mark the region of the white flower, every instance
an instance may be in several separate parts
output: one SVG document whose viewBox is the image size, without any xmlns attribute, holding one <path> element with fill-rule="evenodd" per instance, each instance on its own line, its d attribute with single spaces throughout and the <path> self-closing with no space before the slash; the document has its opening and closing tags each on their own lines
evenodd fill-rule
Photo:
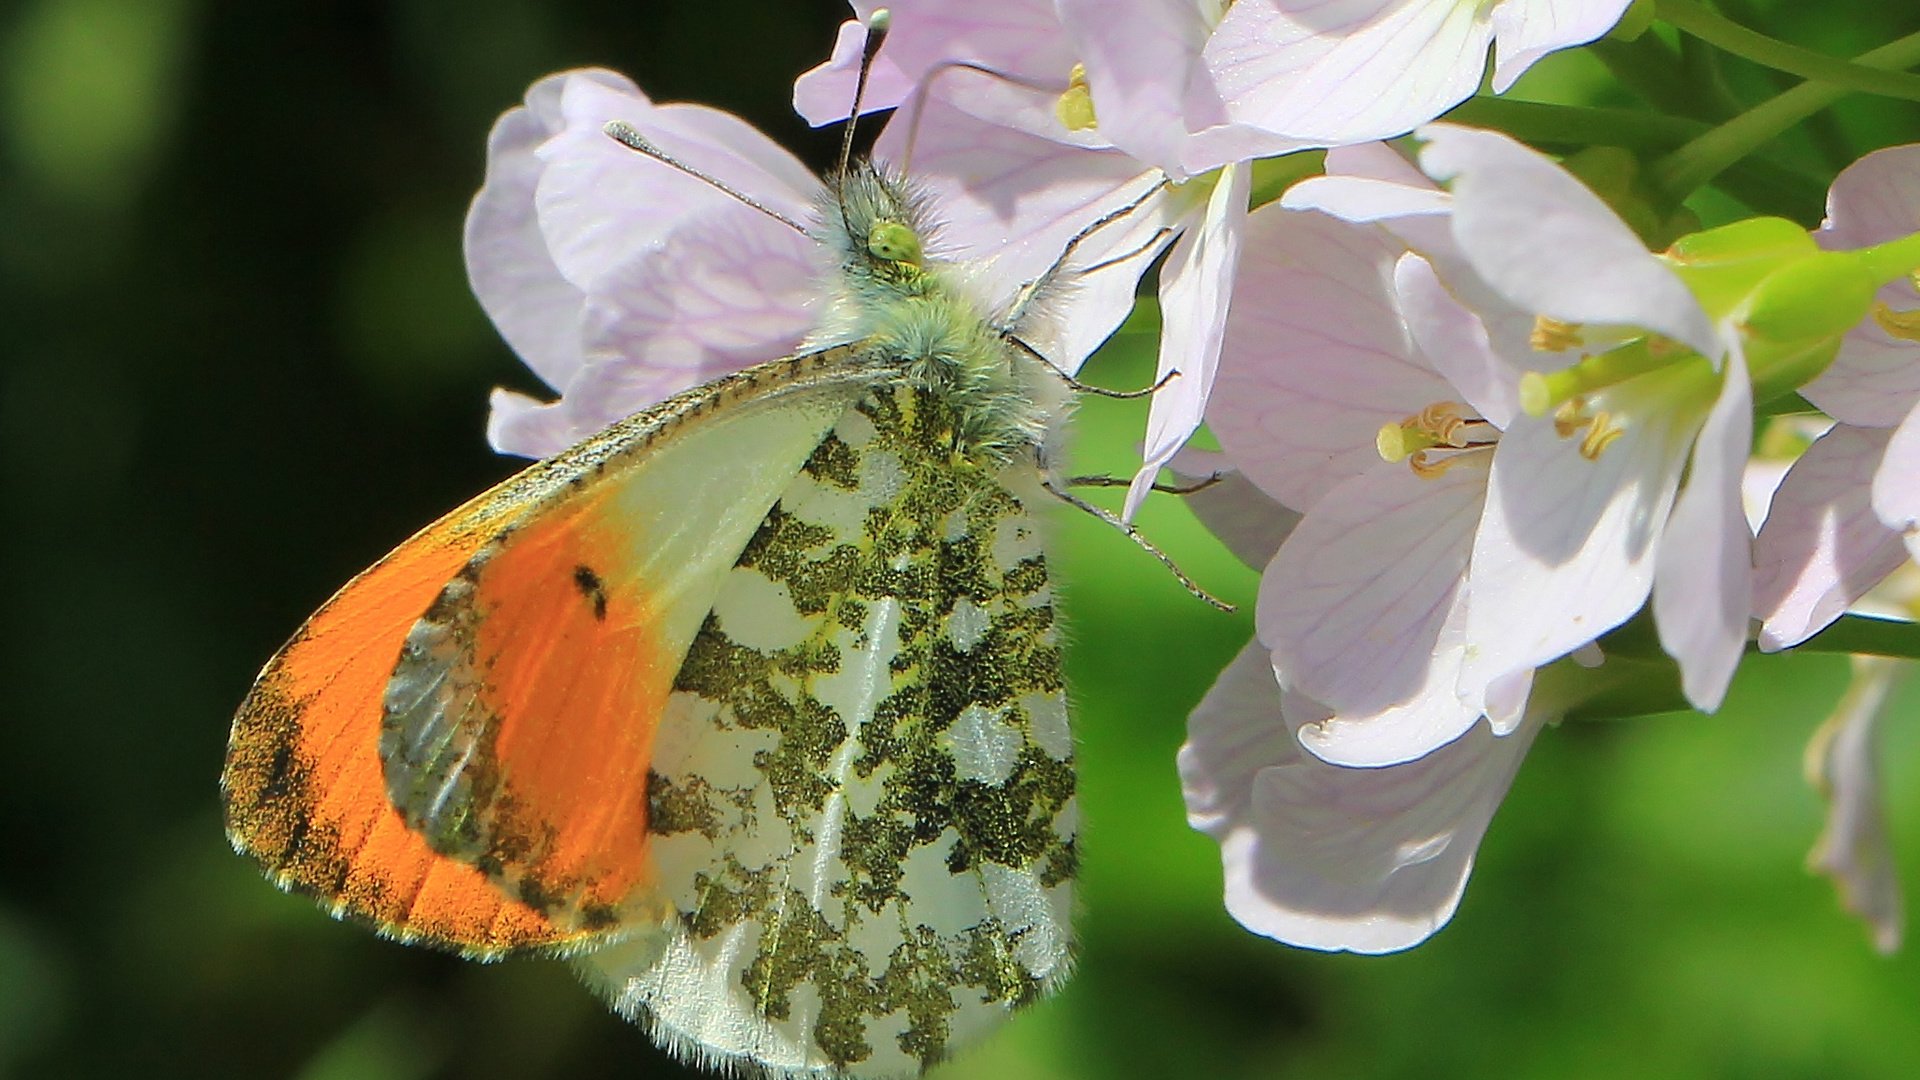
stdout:
<svg viewBox="0 0 1920 1080">
<path fill-rule="evenodd" d="M 468 216 L 465 254 L 474 291 L 508 343 L 560 398 L 547 404 L 503 389 L 494 395 L 488 438 L 502 452 L 538 457 L 549 455 L 649 404 L 730 371 L 792 351 L 813 327 L 819 276 L 827 269 L 816 243 L 699 180 L 622 147 L 603 132 L 607 121 L 624 121 L 690 165 L 719 177 L 791 217 L 806 219 L 820 184 L 806 167 L 747 124 L 723 112 L 695 105 L 655 105 L 621 75 L 589 70 L 555 74 L 533 85 L 523 107 L 504 114 L 489 139 L 487 179 Z"/>
<path fill-rule="evenodd" d="M 1595 195 L 1555 164 L 1497 133 L 1431 124 L 1420 164 L 1431 177 L 1451 184 L 1449 195 L 1375 179 L 1310 181 L 1289 192 L 1286 203 L 1387 224 L 1430 260 L 1451 293 L 1475 313 L 1488 331 L 1488 346 L 1510 369 L 1532 370 L 1519 384 L 1525 409 L 1504 429 L 1493 457 L 1486 509 L 1474 537 L 1459 692 L 1466 707 L 1485 706 L 1499 721 L 1513 680 L 1588 643 L 1633 616 L 1650 593 L 1663 647 L 1680 663 L 1686 696 L 1704 710 L 1718 706 L 1744 646 L 1750 605 L 1749 535 L 1741 509 L 1740 482 L 1750 440 L 1751 394 L 1736 334 L 1710 317 L 1671 266 L 1651 253 Z"/>
</svg>

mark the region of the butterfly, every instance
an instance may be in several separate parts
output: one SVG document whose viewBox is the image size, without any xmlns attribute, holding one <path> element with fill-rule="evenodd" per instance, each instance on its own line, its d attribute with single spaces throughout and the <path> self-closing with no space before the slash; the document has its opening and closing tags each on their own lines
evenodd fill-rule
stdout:
<svg viewBox="0 0 1920 1080">
<path fill-rule="evenodd" d="M 1071 886 L 1077 863 L 1073 746 L 1040 506 L 1052 502 L 1048 455 L 1066 414 L 1070 388 L 1018 334 L 1033 288 L 1010 311 L 986 312 L 923 247 L 932 225 L 925 200 L 895 174 L 842 159 L 812 227 L 837 268 L 826 320 L 834 340 L 730 374 L 656 404 L 519 473 L 428 526 L 339 590 L 267 664 L 236 714 L 222 784 L 229 838 L 277 883 L 387 936 L 486 959 L 525 954 L 570 957 L 587 983 L 679 1057 L 710 1066 L 780 1075 L 901 1076 L 936 1062 L 1061 983 L 1070 965 Z"/>
</svg>

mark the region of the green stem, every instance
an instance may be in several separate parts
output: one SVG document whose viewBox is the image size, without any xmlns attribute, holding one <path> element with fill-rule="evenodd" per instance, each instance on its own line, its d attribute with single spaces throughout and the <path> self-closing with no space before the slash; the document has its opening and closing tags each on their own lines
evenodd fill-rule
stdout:
<svg viewBox="0 0 1920 1080">
<path fill-rule="evenodd" d="M 1675 147 L 1712 129 L 1705 122 L 1632 109 L 1565 105 L 1476 95 L 1444 115 L 1443 120 L 1500 130 L 1533 145 L 1607 145 L 1645 151 Z"/>
<path fill-rule="evenodd" d="M 1920 659 L 1920 623 L 1858 615 L 1845 615 L 1818 634 L 1794 647 L 1796 651 L 1819 653 L 1833 652 L 1913 659 Z"/>
<path fill-rule="evenodd" d="M 1754 149 L 1848 94 L 1848 88 L 1822 82 L 1809 82 L 1788 90 L 1702 135 L 1667 156 L 1652 167 L 1654 181 L 1671 197 L 1684 198 Z M 1914 33 L 1857 57 L 1853 64 L 1881 70 L 1901 70 L 1920 62 L 1920 33 Z"/>
<path fill-rule="evenodd" d="M 1766 36 L 1737 23 L 1694 0 L 1658 0 L 1658 17 L 1676 28 L 1722 50 L 1767 67 L 1848 90 L 1920 102 L 1920 76 L 1878 69 L 1799 47 Z"/>
</svg>

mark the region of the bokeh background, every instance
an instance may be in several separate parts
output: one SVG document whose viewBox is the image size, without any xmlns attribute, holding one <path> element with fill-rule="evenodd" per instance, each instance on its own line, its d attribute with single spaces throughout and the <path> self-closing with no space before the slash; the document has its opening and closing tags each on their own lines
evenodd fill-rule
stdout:
<svg viewBox="0 0 1920 1080">
<path fill-rule="evenodd" d="M 480 179 L 487 126 L 544 72 L 594 62 L 626 70 L 659 99 L 698 99 L 739 111 L 820 165 L 834 137 L 806 131 L 787 109 L 790 78 L 825 54 L 844 11 L 837 0 L 274 0 L 3 0 L 0 15 L 0 581 L 0 1075 L 35 1077 L 297 1077 L 303 1080 L 682 1075 L 640 1033 L 610 1015 L 556 962 L 473 964 L 379 940 L 269 886 L 222 838 L 216 784 L 230 715 L 259 664 L 335 586 L 420 524 L 514 468 L 483 445 L 486 391 L 496 384 L 535 389 L 466 292 L 458 245 L 464 207 Z M 1384 959 L 1299 952 L 1244 933 L 1222 913 L 1216 848 L 1186 827 L 1173 762 L 1186 715 L 1251 626 L 1198 605 L 1121 537 L 1077 519 L 1060 527 L 1084 788 L 1084 945 L 1074 981 L 940 1077 L 1911 1077 L 1920 1058 L 1920 950 L 1882 959 L 1802 863 L 1821 814 L 1798 769 L 1802 743 L 1844 685 L 1844 661 L 1799 656 L 1750 665 L 1723 712 L 1571 727 L 1543 735 L 1493 827 L 1458 918 L 1426 946 Z M 1786 84 L 1781 77 L 1652 41 L 1550 60 L 1519 91 L 1540 100 L 1631 105 L 1618 71 L 1676 112 L 1709 122 Z M 1920 105 L 1852 99 L 1767 151 L 1790 174 L 1781 208 L 1812 225 L 1826 177 L 1867 149 L 1920 139 Z M 1920 8 L 1877 0 L 1726 2 L 1725 10 L 1790 41 L 1848 56 L 1920 27 Z M 1908 695 L 1887 735 L 1887 778 L 1903 880 L 1920 888 L 1920 698 Z M 1142 522 L 1200 581 L 1245 604 L 1255 581 L 1173 505 L 1150 507 Z M 1079 455 L 1086 469 L 1126 472 L 1142 425 L 1139 407 L 1097 400 L 1084 407 Z M 1115 386 L 1147 379 L 1150 336 L 1137 327 L 1090 370 Z M 1698 204 L 1710 221 L 1741 208 L 1712 196 Z M 1728 96 L 1688 91 L 1713 76 Z"/>
</svg>

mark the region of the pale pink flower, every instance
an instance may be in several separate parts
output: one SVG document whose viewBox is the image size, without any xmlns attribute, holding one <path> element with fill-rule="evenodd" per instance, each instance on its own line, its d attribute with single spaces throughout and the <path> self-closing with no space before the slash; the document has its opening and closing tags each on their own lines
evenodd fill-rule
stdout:
<svg viewBox="0 0 1920 1080">
<path fill-rule="evenodd" d="M 1916 524 L 1920 516 L 1920 318 L 1920 300 L 1910 279 L 1888 283 L 1880 292 L 1875 313 L 1847 334 L 1829 370 L 1805 388 L 1804 395 L 1838 420 L 1833 430 L 1813 445 L 1789 473 L 1758 542 L 1756 611 L 1765 621 L 1760 639 L 1763 649 L 1785 648 L 1818 632 L 1914 553 Z M 1872 153 L 1842 172 L 1829 192 L 1827 221 L 1814 235 L 1824 248 L 1846 250 L 1887 242 L 1920 230 L 1920 146 L 1904 146 Z"/>
<path fill-rule="evenodd" d="M 1507 370 L 1485 345 L 1485 328 L 1444 291 L 1431 265 L 1386 230 L 1271 205 L 1254 212 L 1208 421 L 1230 463 L 1270 497 L 1306 516 L 1263 569 L 1256 630 L 1285 689 L 1322 704 L 1329 716 L 1300 728 L 1300 739 L 1312 753 L 1333 764 L 1374 767 L 1416 759 L 1458 738 L 1481 718 L 1481 703 L 1456 693 L 1466 641 L 1461 632 L 1468 601 L 1468 559 L 1485 500 L 1494 445 L 1514 412 L 1510 391 L 1520 372 Z M 1432 434 L 1437 445 L 1409 447 L 1383 458 L 1383 427 L 1413 441 Z"/>
<path fill-rule="evenodd" d="M 1598 638 L 1637 612 L 1650 593 L 1663 646 L 1680 663 L 1687 697 L 1703 709 L 1717 707 L 1744 647 L 1750 603 L 1749 545 L 1739 492 L 1752 424 L 1750 389 L 1735 332 L 1716 325 L 1678 276 L 1583 185 L 1552 162 L 1497 133 L 1431 124 L 1420 161 L 1428 175 L 1451 184 L 1448 194 L 1379 179 L 1308 181 L 1289 192 L 1286 203 L 1384 223 L 1430 260 L 1450 291 L 1480 318 L 1492 350 L 1510 369 L 1535 371 L 1548 401 L 1541 415 L 1517 414 L 1503 432 L 1493 458 L 1486 508 L 1473 539 L 1460 692 L 1464 704 L 1485 706 L 1499 720 L 1511 681 Z M 1649 350 L 1637 376 L 1594 380 L 1572 391 L 1567 386 L 1591 372 L 1587 357 L 1625 348 Z"/>
<path fill-rule="evenodd" d="M 1880 290 L 1877 312 L 1847 333 L 1832 364 L 1801 393 L 1838 421 L 1797 459 L 1778 489 L 1755 545 L 1755 615 L 1763 620 L 1758 644 L 1767 651 L 1792 647 L 1826 627 L 1910 557 L 1914 521 L 1920 517 L 1920 306 L 1912 279 L 1892 281 Z M 1920 231 L 1920 144 L 1871 153 L 1842 172 L 1830 188 L 1826 220 L 1813 237 L 1827 250 L 1854 250 L 1886 242 Z"/>
<path fill-rule="evenodd" d="M 1186 113 L 1201 136 L 1190 151 L 1196 163 L 1250 149 L 1264 153 L 1261 140 L 1289 139 L 1301 145 L 1334 146 L 1402 135 L 1472 96 L 1481 81 L 1489 46 L 1494 47 L 1493 91 L 1504 93 L 1525 70 L 1547 52 L 1587 43 L 1610 30 L 1630 0 L 1517 0 L 1464 4 L 1449 0 L 1361 0 L 1332 6 L 1319 0 L 1252 0 L 1231 5 L 1204 49 L 1201 78 L 1188 87 Z"/>
<path fill-rule="evenodd" d="M 610 121 L 624 121 L 693 167 L 705 170 L 793 218 L 806 220 L 821 185 L 805 166 L 740 119 L 714 109 L 686 104 L 655 105 L 621 75 L 589 69 L 550 76 L 529 89 L 525 106 L 503 114 L 490 137 L 487 176 L 466 221 L 466 258 L 474 291 L 508 343 L 559 398 L 546 403 L 509 391 L 495 391 L 488 438 L 502 453 L 548 456 L 634 411 L 719 375 L 794 350 L 815 323 L 814 297 L 826 265 L 817 244 L 703 182 L 616 144 L 602 129 Z"/>
<path fill-rule="evenodd" d="M 1530 714 L 1510 735 L 1497 736 L 1483 723 L 1419 760 L 1381 768 L 1352 768 L 1329 764 L 1303 750 L 1297 733 L 1326 718 L 1325 710 L 1306 698 L 1281 693 L 1268 648 L 1254 641 L 1230 663 L 1191 717 L 1179 764 L 1190 823 L 1220 843 L 1227 911 L 1247 929 L 1293 945 L 1376 954 L 1415 946 L 1447 922 L 1458 906 L 1479 844 L 1544 716 Z M 1188 450 L 1174 460 L 1175 473 L 1188 477 L 1224 472 L 1225 480 L 1188 500 L 1196 512 L 1249 566 L 1267 565 L 1300 517 L 1264 494 L 1222 458 Z"/>
<path fill-rule="evenodd" d="M 1852 682 L 1843 698 L 1806 747 L 1804 763 L 1807 779 L 1829 804 L 1824 829 L 1808 856 L 1808 868 L 1832 878 L 1845 908 L 1868 924 L 1877 948 L 1884 954 L 1898 950 L 1905 929 L 1902 896 L 1882 803 L 1879 766 L 1878 729 L 1892 699 L 1911 673 L 1912 662 L 1878 657 L 1854 657 Z"/>
</svg>

